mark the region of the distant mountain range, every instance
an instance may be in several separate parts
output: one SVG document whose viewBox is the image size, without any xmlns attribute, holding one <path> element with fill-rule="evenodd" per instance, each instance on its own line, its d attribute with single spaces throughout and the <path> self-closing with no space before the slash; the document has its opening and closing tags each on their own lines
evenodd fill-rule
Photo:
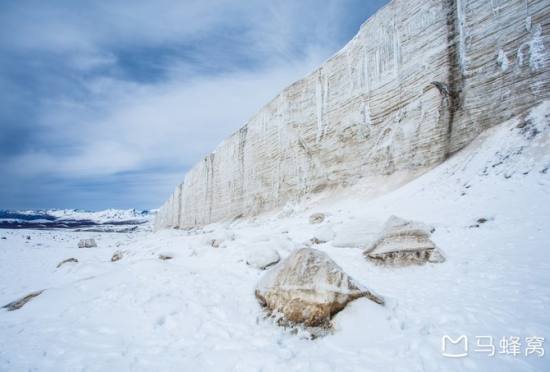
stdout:
<svg viewBox="0 0 550 372">
<path fill-rule="evenodd" d="M 89 211 L 74 209 L 25 210 L 4 210 L 0 209 L 0 228 L 15 229 L 29 228 L 40 229 L 66 228 L 75 230 L 125 232 L 137 230 L 139 225 L 147 225 L 155 215 L 156 211 L 129 209 L 125 210 L 113 209 L 109 209 L 101 211 Z"/>
</svg>

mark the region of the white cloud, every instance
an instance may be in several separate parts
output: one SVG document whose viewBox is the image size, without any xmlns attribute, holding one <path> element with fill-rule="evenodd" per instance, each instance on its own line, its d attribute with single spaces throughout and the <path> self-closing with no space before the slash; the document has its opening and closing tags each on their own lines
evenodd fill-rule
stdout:
<svg viewBox="0 0 550 372">
<path fill-rule="evenodd" d="M 170 80 L 161 84 L 149 85 L 101 78 L 88 82 L 97 99 L 84 105 L 66 101 L 50 102 L 50 109 L 44 113 L 43 125 L 47 127 L 47 137 L 43 138 L 54 150 L 56 141 L 71 148 L 69 152 L 27 153 L 13 159 L 14 167 L 30 176 L 44 174 L 71 177 L 105 176 L 165 164 L 181 164 L 182 169 L 191 165 L 212 149 L 222 140 L 245 123 L 247 119 L 271 99 L 289 83 L 311 71 L 322 56 L 311 56 L 293 64 L 273 66 L 256 71 L 235 72 L 221 75 L 198 77 L 192 80 Z M 20 168 L 23 163 L 33 163 L 32 167 Z"/>
<path fill-rule="evenodd" d="M 116 64 L 117 60 L 116 56 L 112 53 L 90 52 L 86 52 L 84 53 L 77 53 L 73 55 L 70 61 L 70 65 L 77 70 L 84 71 L 88 71 L 109 66 L 112 66 Z"/>
</svg>

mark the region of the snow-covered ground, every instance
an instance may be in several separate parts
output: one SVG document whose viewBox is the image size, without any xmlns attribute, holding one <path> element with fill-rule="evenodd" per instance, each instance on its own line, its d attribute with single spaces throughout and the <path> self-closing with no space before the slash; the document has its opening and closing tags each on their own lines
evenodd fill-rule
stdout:
<svg viewBox="0 0 550 372">
<path fill-rule="evenodd" d="M 58 231 L 0 230 L 0 271 L 0 304 L 8 303 L 32 291 L 47 289 L 16 312 L 0 311 L 0 371 L 282 371 L 550 371 L 550 355 L 525 354 L 527 336 L 550 337 L 550 239 L 550 104 L 544 104 L 518 129 L 516 119 L 483 133 L 476 141 L 438 167 L 398 189 L 372 199 L 372 189 L 384 189 L 384 184 L 362 183 L 340 194 L 286 208 L 284 213 L 276 212 L 253 219 L 213 225 L 191 231 L 171 230 L 125 234 Z M 311 341 L 303 331 L 295 334 L 266 319 L 254 296 L 254 287 L 264 272 L 246 265 L 246 256 L 254 246 L 272 246 L 284 257 L 319 233 L 330 241 L 314 246 L 328 253 L 348 274 L 386 298 L 385 307 L 364 299 L 354 301 L 334 318 L 334 333 Z M 390 215 L 417 220 L 435 227 L 432 238 L 446 255 L 446 263 L 400 268 L 389 268 L 372 265 L 363 258 L 362 251 Z M 442 355 L 442 336 L 467 336 L 470 346 L 467 357 L 452 358 Z M 520 337 L 522 355 L 499 354 L 501 338 Z M 491 336 L 496 348 L 494 357 L 475 349 L 478 336 Z M 96 238 L 98 248 L 77 249 L 79 238 Z M 308 217 L 316 211 L 329 216 L 320 224 L 309 224 Z M 56 267 L 60 260 L 75 256 L 79 262 Z M 119 262 L 109 260 L 117 249 L 126 252 Z M 171 260 L 159 260 L 159 254 L 173 256 Z"/>
</svg>

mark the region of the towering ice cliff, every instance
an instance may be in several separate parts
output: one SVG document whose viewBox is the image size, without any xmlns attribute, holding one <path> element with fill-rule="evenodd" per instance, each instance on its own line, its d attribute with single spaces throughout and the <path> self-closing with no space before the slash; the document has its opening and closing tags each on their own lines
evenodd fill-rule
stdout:
<svg viewBox="0 0 550 372">
<path fill-rule="evenodd" d="M 288 87 L 250 119 L 245 125 L 189 171 L 181 184 L 159 211 L 155 222 L 156 228 L 175 227 L 183 228 L 262 212 L 324 189 L 354 184 L 361 178 L 429 168 L 444 160 L 449 154 L 462 148 L 483 130 L 522 113 L 550 96 L 550 0 L 394 0 L 363 24 L 358 34 L 340 51 L 310 75 Z"/>
</svg>

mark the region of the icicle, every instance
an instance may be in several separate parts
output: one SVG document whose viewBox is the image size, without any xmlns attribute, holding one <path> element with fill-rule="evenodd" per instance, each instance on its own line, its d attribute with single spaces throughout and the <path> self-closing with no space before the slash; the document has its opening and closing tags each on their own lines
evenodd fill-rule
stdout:
<svg viewBox="0 0 550 372">
<path fill-rule="evenodd" d="M 319 69 L 319 71 L 316 86 L 316 99 L 317 121 L 317 127 L 316 142 L 319 142 L 322 136 L 323 128 L 323 113 L 324 97 L 322 77 L 322 69 Z"/>
</svg>

